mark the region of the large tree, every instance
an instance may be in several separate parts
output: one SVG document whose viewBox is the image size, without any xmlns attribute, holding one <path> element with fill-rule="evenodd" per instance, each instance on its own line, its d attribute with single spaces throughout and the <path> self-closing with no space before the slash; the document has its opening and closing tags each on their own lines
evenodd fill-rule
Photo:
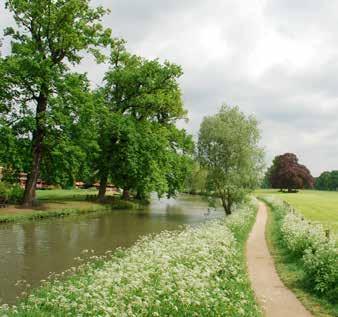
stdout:
<svg viewBox="0 0 338 317">
<path fill-rule="evenodd" d="M 39 175 L 46 137 L 48 124 L 54 105 L 52 101 L 54 97 L 61 93 L 59 89 L 71 71 L 71 66 L 78 64 L 86 51 L 92 53 L 97 59 L 103 60 L 98 47 L 110 44 L 110 30 L 102 27 L 100 20 L 106 11 L 102 7 L 91 8 L 88 0 L 6 0 L 6 8 L 12 13 L 17 25 L 17 28 L 9 28 L 5 29 L 5 35 L 11 37 L 11 54 L 1 62 L 1 72 L 7 88 L 6 93 L 0 93 L 2 109 L 8 119 L 6 124 L 20 121 L 25 123 L 26 137 L 30 139 L 31 149 L 31 156 L 29 174 L 24 196 L 24 206 L 32 205 L 35 195 L 36 182 Z"/>
<path fill-rule="evenodd" d="M 97 103 L 102 105 L 102 112 L 99 142 L 101 155 L 97 162 L 100 179 L 99 199 L 103 199 L 108 178 L 119 184 L 123 184 L 122 188 L 127 192 L 132 188 L 137 189 L 138 193 L 142 194 L 141 188 L 155 189 L 153 184 L 157 183 L 156 190 L 160 193 L 166 188 L 167 193 L 174 192 L 173 186 L 178 188 L 178 170 L 174 168 L 180 166 L 179 162 L 182 158 L 179 154 L 186 150 L 186 142 L 181 142 L 182 132 L 184 135 L 183 139 L 188 139 L 184 132 L 178 130 L 175 125 L 177 120 L 185 118 L 186 112 L 183 107 L 181 92 L 177 79 L 183 74 L 180 67 L 168 62 L 162 63 L 157 60 L 148 60 L 132 54 L 126 50 L 124 41 L 114 41 L 111 51 L 110 67 L 104 78 L 104 87 L 97 92 Z M 170 159 L 177 159 L 176 163 L 172 161 L 172 173 L 168 173 L 166 164 L 161 164 L 162 157 L 166 155 L 167 163 Z M 163 184 L 165 176 L 168 183 Z M 119 167 L 124 165 L 124 169 Z"/>
<path fill-rule="evenodd" d="M 282 191 L 286 189 L 289 192 L 293 192 L 303 188 L 313 188 L 314 184 L 314 179 L 311 174 L 309 170 L 306 166 L 299 164 L 298 159 L 296 155 L 292 153 L 286 153 L 282 155 L 276 156 L 271 167 L 269 171 L 269 177 L 270 183 L 272 188 L 278 188 Z"/>
<path fill-rule="evenodd" d="M 227 214 L 231 214 L 233 205 L 238 202 L 244 199 L 245 195 L 253 190 L 259 184 L 260 180 L 263 163 L 263 152 L 258 143 L 260 139 L 260 134 L 257 121 L 253 116 L 247 116 L 240 111 L 238 107 L 231 107 L 224 105 L 216 115 L 204 118 L 199 131 L 198 148 L 198 155 L 201 166 L 205 168 L 208 172 L 207 179 L 209 191 L 221 199 L 222 205 Z"/>
</svg>

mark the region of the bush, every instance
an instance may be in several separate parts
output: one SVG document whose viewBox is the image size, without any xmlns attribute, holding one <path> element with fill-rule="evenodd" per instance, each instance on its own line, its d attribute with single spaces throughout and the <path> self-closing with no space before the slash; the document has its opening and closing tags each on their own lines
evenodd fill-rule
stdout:
<svg viewBox="0 0 338 317">
<path fill-rule="evenodd" d="M 9 193 L 9 202 L 14 204 L 18 204 L 21 203 L 22 199 L 23 199 L 24 189 L 23 189 L 18 185 L 14 185 L 10 188 Z"/>
<path fill-rule="evenodd" d="M 320 225 L 315 225 L 308 222 L 303 219 L 299 214 L 295 213 L 287 213 L 282 222 L 281 229 L 285 243 L 290 251 L 297 255 L 302 256 L 306 249 L 315 250 L 318 246 L 326 243 L 326 238 L 324 228 Z"/>
<path fill-rule="evenodd" d="M 330 301 L 334 303 L 338 298 L 338 258 L 337 239 L 335 235 L 327 238 L 323 226 L 310 223 L 297 213 L 292 211 L 287 205 L 283 205 L 278 199 L 269 198 L 264 200 L 272 207 L 280 224 L 281 235 L 283 242 L 288 250 L 301 260 L 303 270 L 305 274 L 305 282 L 316 293 L 326 297 Z"/>
<path fill-rule="evenodd" d="M 24 190 L 18 185 L 8 185 L 10 184 L 4 182 L 0 182 L 0 198 L 5 198 L 8 202 L 9 203 L 15 204 L 20 203 L 23 197 Z"/>
<path fill-rule="evenodd" d="M 319 244 L 313 249 L 309 248 L 305 249 L 303 257 L 305 272 L 308 280 L 314 281 L 314 290 L 319 293 L 326 295 L 330 301 L 334 302 L 338 302 L 338 250 L 333 240 L 331 240 L 326 243 Z"/>
<path fill-rule="evenodd" d="M 7 200 L 9 196 L 9 187 L 6 183 L 2 182 L 0 182 L 0 199 L 3 200 L 3 199 Z"/>
</svg>

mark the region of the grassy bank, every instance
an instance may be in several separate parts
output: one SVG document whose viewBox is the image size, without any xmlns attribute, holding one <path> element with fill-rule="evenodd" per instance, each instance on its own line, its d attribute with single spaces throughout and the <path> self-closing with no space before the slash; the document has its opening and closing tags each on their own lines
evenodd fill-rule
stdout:
<svg viewBox="0 0 338 317">
<path fill-rule="evenodd" d="M 297 193 L 282 193 L 275 190 L 260 190 L 256 191 L 256 195 L 267 195 L 282 199 L 290 204 L 307 218 L 313 222 L 320 223 L 325 226 L 325 228 L 329 229 L 338 233 L 338 192 L 321 191 L 313 190 L 302 190 Z"/>
<path fill-rule="evenodd" d="M 111 200 L 106 204 L 100 204 L 94 201 L 86 201 L 87 196 L 95 196 L 98 192 L 94 190 L 84 190 L 75 189 L 71 190 L 43 190 L 37 191 L 38 204 L 31 208 L 22 208 L 19 206 L 13 205 L 0 209 L 0 223 L 5 223 L 23 221 L 33 221 L 48 218 L 53 218 L 97 212 L 103 212 L 115 209 L 135 209 L 139 207 L 139 203 L 130 201 L 123 201 L 118 198 Z"/>
<path fill-rule="evenodd" d="M 158 235 L 145 237 L 140 240 L 131 248 L 117 251 L 104 259 L 98 259 L 78 268 L 75 274 L 66 280 L 55 280 L 47 283 L 15 308 L 4 308 L 3 312 L 8 316 L 134 316 L 261 316 L 247 277 L 244 255 L 244 244 L 255 218 L 256 206 L 243 206 L 226 220 L 210 221 L 195 227 L 186 227 L 183 231 L 163 232 Z"/>
<path fill-rule="evenodd" d="M 64 208 L 52 210 L 25 210 L 14 212 L 9 212 L 7 214 L 5 210 L 3 214 L 0 214 L 0 223 L 5 223 L 27 221 L 32 221 L 39 220 L 47 218 L 59 218 L 67 216 L 72 216 L 96 212 L 101 212 L 111 210 L 111 207 L 107 205 L 93 204 L 85 204 L 85 206 L 78 208 Z"/>
<path fill-rule="evenodd" d="M 268 197 L 260 197 L 269 205 L 269 215 L 266 233 L 266 237 L 270 252 L 273 256 L 277 271 L 284 284 L 294 292 L 308 310 L 312 312 L 314 316 L 323 317 L 338 316 L 338 303 L 331 298 L 331 301 L 324 295 L 319 294 L 313 290 L 314 277 L 310 280 L 304 266 L 304 262 L 302 256 L 291 251 L 287 246 L 281 229 L 283 225 L 283 219 L 285 215 L 282 210 L 276 207 Z M 322 273 L 325 274 L 324 270 Z"/>
</svg>

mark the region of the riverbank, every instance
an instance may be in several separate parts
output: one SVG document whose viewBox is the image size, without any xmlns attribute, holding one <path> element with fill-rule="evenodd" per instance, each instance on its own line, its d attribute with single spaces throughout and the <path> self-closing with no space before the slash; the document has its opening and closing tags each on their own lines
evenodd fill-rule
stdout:
<svg viewBox="0 0 338 317">
<path fill-rule="evenodd" d="M 332 288 L 332 294 L 325 295 L 325 292 L 321 295 L 313 290 L 316 281 L 316 273 L 312 272 L 311 278 L 308 277 L 309 273 L 305 269 L 304 257 L 300 249 L 296 252 L 289 249 L 282 230 L 285 216 L 288 212 L 282 204 L 277 200 L 263 195 L 261 199 L 267 203 L 268 207 L 268 220 L 266 234 L 266 239 L 268 243 L 269 250 L 273 257 L 278 274 L 285 285 L 294 292 L 297 297 L 310 312 L 315 316 L 321 317 L 338 316 L 338 303 L 334 302 L 334 297 L 333 292 L 338 292 Z M 324 276 L 332 276 L 329 267 L 325 267 L 326 263 L 326 259 L 322 255 L 322 266 L 319 275 Z M 319 232 L 317 228 L 306 234 L 306 239 L 312 239 Z M 300 240 L 303 230 L 302 225 L 299 223 L 295 229 Z M 287 227 L 292 228 L 295 224 L 289 223 Z M 307 243 L 304 241 L 300 243 L 305 246 Z M 317 251 L 314 250 L 313 256 L 316 256 Z M 292 243 L 297 243 L 294 238 Z M 286 229 L 285 224 L 283 229 Z"/>
<path fill-rule="evenodd" d="M 5 208 L 0 208 L 0 223 L 8 223 L 26 221 L 34 221 L 49 218 L 57 218 L 69 216 L 73 216 L 90 213 L 99 212 L 105 212 L 111 210 L 134 209 L 138 209 L 142 203 L 131 201 L 125 201 L 116 196 L 107 203 L 101 204 L 92 199 L 96 194 L 96 191 L 90 190 L 46 190 L 44 191 L 37 191 L 38 197 L 38 204 L 31 208 L 23 208 L 20 206 L 14 205 L 10 205 Z M 112 198 L 114 196 L 108 196 Z"/>
<path fill-rule="evenodd" d="M 65 280 L 54 279 L 38 289 L 17 307 L 3 311 L 9 316 L 59 316 L 80 314 L 84 316 L 177 316 L 178 311 L 181 316 L 203 315 L 208 316 L 261 316 L 248 280 L 245 263 L 244 250 L 245 241 L 255 219 L 257 205 L 242 207 L 225 220 L 213 220 L 197 226 L 187 226 L 183 231 L 163 232 L 155 236 L 144 237 L 129 249 L 117 251 L 103 259 L 97 259 L 78 268 L 73 276 Z"/>
</svg>

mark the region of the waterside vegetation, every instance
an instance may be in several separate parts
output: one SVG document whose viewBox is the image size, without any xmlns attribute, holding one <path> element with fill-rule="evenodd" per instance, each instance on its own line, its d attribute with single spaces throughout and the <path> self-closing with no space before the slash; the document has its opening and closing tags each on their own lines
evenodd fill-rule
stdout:
<svg viewBox="0 0 338 317">
<path fill-rule="evenodd" d="M 333 233 L 329 238 L 324 228 L 320 225 L 310 223 L 286 204 L 277 198 L 266 196 L 259 196 L 263 201 L 267 203 L 270 209 L 269 214 L 269 220 L 266 233 L 268 244 L 275 261 L 278 273 L 283 281 L 297 296 L 310 311 L 316 316 L 338 316 L 338 305 L 337 301 L 338 295 L 338 272 L 337 263 L 338 259 L 337 240 L 337 236 Z"/>
</svg>

